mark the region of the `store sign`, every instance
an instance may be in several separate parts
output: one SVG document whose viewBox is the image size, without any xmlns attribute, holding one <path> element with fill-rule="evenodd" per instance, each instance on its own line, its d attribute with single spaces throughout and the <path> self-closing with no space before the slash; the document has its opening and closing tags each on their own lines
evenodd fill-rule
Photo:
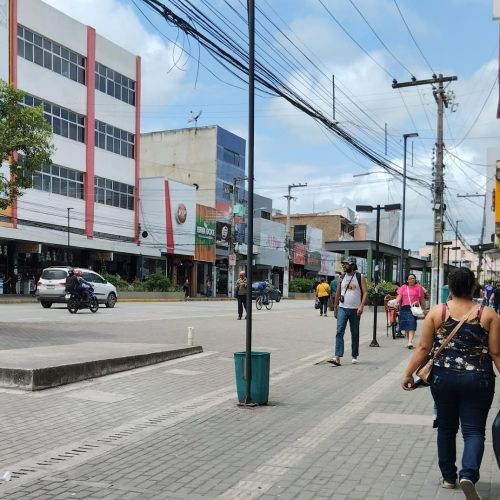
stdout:
<svg viewBox="0 0 500 500">
<path fill-rule="evenodd" d="M 37 243 L 23 242 L 18 242 L 16 245 L 16 249 L 18 253 L 31 254 L 40 254 L 41 252 L 41 244 Z"/>
<path fill-rule="evenodd" d="M 303 265 L 305 264 L 306 256 L 306 248 L 305 244 L 301 243 L 295 243 L 293 249 L 293 263 L 299 265 Z"/>
<path fill-rule="evenodd" d="M 213 208 L 197 204 L 196 207 L 195 243 L 195 260 L 202 261 L 211 262 L 215 261 L 216 224 L 215 222 L 216 210 Z"/>
<path fill-rule="evenodd" d="M 221 222 L 216 222 L 216 244 L 219 246 L 228 247 L 231 236 L 231 226 L 229 223 Z"/>
<path fill-rule="evenodd" d="M 112 262 L 113 260 L 114 255 L 113 252 L 101 251 L 97 251 L 99 252 L 95 252 L 94 255 L 96 260 L 103 261 Z"/>
</svg>

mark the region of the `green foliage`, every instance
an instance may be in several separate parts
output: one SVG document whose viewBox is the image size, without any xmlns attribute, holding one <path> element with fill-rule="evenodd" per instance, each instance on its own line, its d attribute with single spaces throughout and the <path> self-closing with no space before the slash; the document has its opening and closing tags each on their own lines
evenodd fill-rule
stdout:
<svg viewBox="0 0 500 500">
<path fill-rule="evenodd" d="M 115 275 L 105 272 L 101 272 L 101 274 L 107 281 L 111 283 L 116 287 L 118 291 L 128 291 L 133 290 L 133 285 L 122 279 L 119 275 Z"/>
<path fill-rule="evenodd" d="M 52 132 L 51 127 L 44 117 L 42 106 L 36 107 L 29 107 L 20 105 L 20 101 L 25 94 L 0 79 L 0 148 L 1 162 L 9 162 L 10 177 L 0 177 L 0 209 L 5 209 L 11 204 L 13 200 L 23 194 L 23 190 L 31 187 L 33 174 L 44 166 L 51 164 L 51 155 L 54 150 L 52 142 Z"/>
<path fill-rule="evenodd" d="M 307 293 L 311 292 L 313 289 L 313 284 L 312 280 L 304 278 L 294 278 L 294 279 L 290 281 L 289 290 L 291 291 L 289 292 Z"/>
<path fill-rule="evenodd" d="M 170 291 L 171 287 L 171 282 L 169 278 L 159 273 L 150 273 L 144 281 L 144 286 L 147 291 L 164 292 Z"/>
<path fill-rule="evenodd" d="M 384 301 L 383 300 L 386 295 L 396 295 L 397 286 L 391 282 L 381 281 L 377 287 L 377 291 L 375 290 L 375 286 L 373 282 L 367 282 L 368 294 L 368 303 L 372 305 L 375 304 L 375 299 L 378 305 L 383 305 Z"/>
</svg>

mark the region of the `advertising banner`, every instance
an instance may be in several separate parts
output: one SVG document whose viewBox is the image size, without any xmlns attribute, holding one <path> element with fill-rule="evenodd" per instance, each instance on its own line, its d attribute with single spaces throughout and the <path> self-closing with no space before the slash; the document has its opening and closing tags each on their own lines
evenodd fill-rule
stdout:
<svg viewBox="0 0 500 500">
<path fill-rule="evenodd" d="M 303 265 L 305 264 L 306 256 L 306 248 L 305 244 L 301 243 L 296 243 L 294 244 L 293 255 L 293 263 L 299 265 Z"/>
<path fill-rule="evenodd" d="M 217 221 L 216 226 L 216 242 L 217 246 L 226 248 L 229 246 L 229 242 L 231 238 L 231 227 L 230 223 Z"/>
<path fill-rule="evenodd" d="M 327 276 L 334 276 L 336 269 L 336 265 L 337 255 L 332 252 L 320 252 L 321 258 L 321 265 L 320 274 Z"/>
<path fill-rule="evenodd" d="M 213 208 L 197 204 L 196 209 L 195 247 L 195 252 L 194 259 L 200 261 L 211 262 L 215 262 L 216 223 L 215 219 L 216 215 L 216 210 Z"/>
<path fill-rule="evenodd" d="M 322 229 L 317 228 L 307 225 L 306 242 L 308 252 L 318 252 L 322 250 L 323 244 L 323 233 Z"/>
</svg>

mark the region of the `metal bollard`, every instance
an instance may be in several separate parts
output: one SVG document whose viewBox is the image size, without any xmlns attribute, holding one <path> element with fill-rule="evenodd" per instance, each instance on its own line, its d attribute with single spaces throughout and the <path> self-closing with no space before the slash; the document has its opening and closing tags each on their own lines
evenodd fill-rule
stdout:
<svg viewBox="0 0 500 500">
<path fill-rule="evenodd" d="M 188 327 L 188 346 L 193 346 L 194 344 L 194 328 L 192 327 Z"/>
</svg>

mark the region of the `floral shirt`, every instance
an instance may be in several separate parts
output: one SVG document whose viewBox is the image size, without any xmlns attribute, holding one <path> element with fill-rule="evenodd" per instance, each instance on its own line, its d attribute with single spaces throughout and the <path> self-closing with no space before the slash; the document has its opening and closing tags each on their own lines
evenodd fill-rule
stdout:
<svg viewBox="0 0 500 500">
<path fill-rule="evenodd" d="M 479 315 L 469 320 L 463 324 L 450 342 L 443 351 L 434 361 L 434 365 L 455 370 L 477 371 L 486 372 L 494 374 L 491 357 L 488 352 L 488 332 L 481 326 Z M 449 316 L 442 324 L 436 333 L 433 348 L 433 353 L 437 350 L 452 331 L 459 321 Z"/>
</svg>

